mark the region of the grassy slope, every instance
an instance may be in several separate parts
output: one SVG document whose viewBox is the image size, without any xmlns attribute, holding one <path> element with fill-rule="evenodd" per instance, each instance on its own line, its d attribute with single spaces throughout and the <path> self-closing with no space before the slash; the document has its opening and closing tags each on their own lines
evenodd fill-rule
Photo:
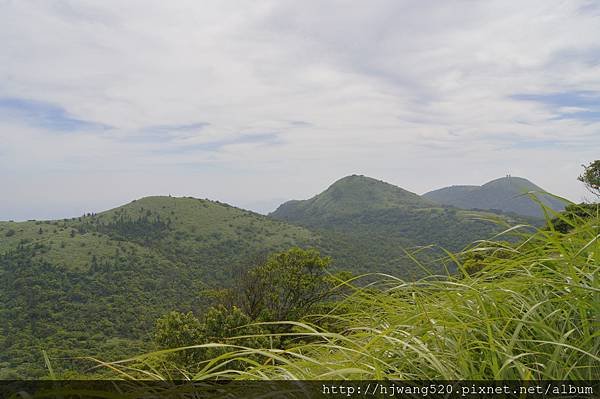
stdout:
<svg viewBox="0 0 600 399">
<path fill-rule="evenodd" d="M 341 217 L 368 211 L 396 208 L 421 208 L 435 205 L 430 201 L 422 198 L 415 194 L 388 183 L 361 175 L 351 175 L 338 180 L 324 191 L 310 199 L 301 201 L 295 200 L 284 203 L 275 211 L 271 215 L 277 218 L 292 220 L 316 221 L 322 217 L 330 218 L 335 217 Z"/>
<path fill-rule="evenodd" d="M 0 222 L 0 254 L 18 247 L 21 242 L 27 245 L 43 244 L 49 246 L 49 250 L 38 255 L 53 263 L 59 263 L 68 268 L 85 270 L 95 255 L 99 260 L 112 257 L 116 248 L 135 249 L 145 253 L 152 252 L 176 261 L 179 257 L 200 262 L 211 262 L 210 256 L 214 249 L 229 245 L 241 246 L 246 250 L 258 249 L 283 248 L 302 243 L 311 243 L 315 236 L 306 229 L 266 218 L 261 215 L 217 202 L 190 198 L 147 197 L 115 209 L 94 215 L 56 221 Z M 164 221 L 170 221 L 170 226 L 160 233 L 158 239 L 148 239 L 151 233 L 147 228 L 120 235 L 118 228 L 97 228 L 96 224 L 109 224 L 122 218 L 134 221 L 147 215 L 152 223 L 158 218 Z"/>
<path fill-rule="evenodd" d="M 125 251 L 134 250 L 147 254 L 152 251 L 134 243 L 113 240 L 107 235 L 90 232 L 82 234 L 77 231 L 77 218 L 66 221 L 39 221 L 17 222 L 0 222 L 0 254 L 16 249 L 20 246 L 31 247 L 44 246 L 43 250 L 37 251 L 35 258 L 46 260 L 51 263 L 76 271 L 84 271 L 88 269 L 92 259 L 95 255 L 98 259 L 111 258 L 119 247 Z M 14 235 L 8 231 L 15 231 Z"/>
<path fill-rule="evenodd" d="M 258 252 L 279 250 L 296 245 L 307 246 L 314 242 L 314 235 L 307 230 L 216 202 L 187 198 L 151 197 L 135 201 L 122 207 L 95 215 L 59 221 L 0 222 L 0 376 L 10 377 L 15 369 L 18 375 L 34 376 L 44 374 L 40 348 L 49 348 L 52 356 L 91 354 L 120 355 L 148 347 L 148 334 L 156 317 L 169 311 L 201 308 L 206 301 L 201 294 L 202 290 L 226 284 L 236 266 L 246 261 L 249 255 Z"/>
<path fill-rule="evenodd" d="M 173 261 L 182 262 L 197 269 L 200 277 L 204 278 L 210 287 L 215 283 L 226 284 L 235 265 L 257 252 L 278 250 L 297 245 L 313 245 L 316 241 L 315 235 L 306 229 L 270 219 L 258 214 L 217 202 L 190 198 L 149 197 L 89 218 L 84 218 L 82 222 L 91 224 L 92 230 L 95 223 L 107 224 L 120 218 L 135 219 L 149 214 L 152 221 L 158 219 L 169 223 L 169 227 L 159 234 L 158 238 L 148 239 L 151 235 L 147 230 L 134 234 L 120 234 L 109 229 L 108 233 L 146 246 Z"/>
</svg>

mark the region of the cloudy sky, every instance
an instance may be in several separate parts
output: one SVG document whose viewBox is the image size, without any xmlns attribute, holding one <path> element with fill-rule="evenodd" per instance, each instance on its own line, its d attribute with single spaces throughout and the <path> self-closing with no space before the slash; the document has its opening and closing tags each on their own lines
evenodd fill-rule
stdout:
<svg viewBox="0 0 600 399">
<path fill-rule="evenodd" d="M 351 1 L 95 0 L 0 0 L 0 220 L 63 217 L 107 209 L 145 195 L 182 195 L 216 199 L 259 211 L 271 210 L 282 200 L 310 197 L 345 175 L 356 173 L 376 177 L 418 193 L 453 184 L 479 184 L 507 174 L 526 177 L 548 190 L 578 201 L 586 194 L 576 179 L 582 164 L 598 158 L 600 147 L 600 6 L 597 1 L 405 1 L 391 0 Z"/>
</svg>

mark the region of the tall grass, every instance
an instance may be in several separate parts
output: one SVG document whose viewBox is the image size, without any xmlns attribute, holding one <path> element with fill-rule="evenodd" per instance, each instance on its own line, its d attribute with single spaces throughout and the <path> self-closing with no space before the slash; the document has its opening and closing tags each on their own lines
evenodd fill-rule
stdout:
<svg viewBox="0 0 600 399">
<path fill-rule="evenodd" d="M 175 378 L 204 379 L 409 379 L 414 380 L 453 379 L 573 379 L 594 379 L 600 376 L 600 225 L 597 216 L 565 220 L 574 227 L 567 233 L 556 232 L 552 227 L 538 230 L 511 228 L 509 233 L 521 235 L 521 240 L 515 244 L 507 243 L 503 235 L 475 243 L 463 252 L 449 255 L 445 262 L 454 263 L 461 272 L 448 276 L 429 276 L 413 283 L 389 276 L 381 276 L 377 285 L 357 287 L 328 314 L 316 315 L 294 325 L 294 332 L 286 334 L 289 342 L 286 349 L 246 348 L 235 345 L 235 338 L 225 344 L 205 344 L 228 347 L 232 351 L 206 361 L 199 372 L 175 371 L 160 360 L 168 352 L 195 349 L 204 345 L 167 350 L 113 363 L 99 363 L 115 372 L 118 378 L 169 379 Z M 478 270 L 470 274 L 463 261 L 473 254 L 483 254 Z"/>
</svg>

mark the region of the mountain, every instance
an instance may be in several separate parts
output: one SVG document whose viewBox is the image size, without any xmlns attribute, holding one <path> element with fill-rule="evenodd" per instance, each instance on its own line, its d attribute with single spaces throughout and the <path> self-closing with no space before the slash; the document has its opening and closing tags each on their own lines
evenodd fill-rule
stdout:
<svg viewBox="0 0 600 399">
<path fill-rule="evenodd" d="M 500 219 L 511 222 L 511 218 L 484 212 L 469 212 L 441 206 L 416 194 L 385 182 L 364 176 L 353 175 L 338 180 L 323 192 L 307 200 L 294 200 L 282 204 L 270 217 L 308 228 L 320 236 L 320 248 L 334 259 L 334 265 L 341 269 L 363 272 L 387 272 L 407 278 L 415 278 L 424 273 L 407 252 L 413 252 L 420 247 L 433 244 L 452 250 L 458 250 L 474 240 L 488 237 L 499 231 L 500 227 L 490 219 Z M 441 254 L 438 250 L 421 251 L 422 260 L 427 261 Z"/>
<path fill-rule="evenodd" d="M 305 222 L 309 219 L 314 218 L 318 220 L 322 217 L 330 218 L 335 216 L 340 217 L 368 211 L 373 211 L 387 209 L 412 207 L 417 208 L 422 208 L 434 205 L 431 201 L 422 198 L 416 194 L 385 182 L 361 175 L 351 175 L 338 180 L 323 192 L 305 201 L 292 200 L 283 204 L 270 214 L 273 218 L 288 220 L 301 220 Z"/>
<path fill-rule="evenodd" d="M 529 217 L 543 218 L 544 214 L 541 208 L 527 193 L 531 192 L 546 206 L 556 211 L 562 211 L 566 203 L 546 193 L 546 191 L 524 178 L 508 176 L 488 182 L 481 186 L 451 186 L 426 193 L 422 197 L 443 205 L 454 206 L 458 208 L 465 209 L 496 210 Z"/>
<path fill-rule="evenodd" d="M 41 349 L 47 349 L 54 358 L 104 354 L 103 358 L 118 357 L 146 350 L 155 318 L 172 310 L 198 310 L 206 306 L 208 300 L 202 291 L 224 286 L 230 281 L 237 266 L 242 265 L 259 252 L 283 250 L 293 246 L 313 246 L 317 237 L 308 230 L 218 202 L 190 198 L 148 197 L 106 212 L 57 221 L 0 222 L 0 378 L 46 376 Z"/>
</svg>

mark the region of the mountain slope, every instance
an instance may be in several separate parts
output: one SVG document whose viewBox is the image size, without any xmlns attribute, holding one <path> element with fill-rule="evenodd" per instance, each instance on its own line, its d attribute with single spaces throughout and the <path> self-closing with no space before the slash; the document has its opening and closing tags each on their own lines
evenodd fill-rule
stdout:
<svg viewBox="0 0 600 399">
<path fill-rule="evenodd" d="M 531 192 L 535 194 L 539 200 L 552 209 L 559 211 L 564 209 L 565 203 L 549 195 L 541 188 L 524 178 L 508 176 L 488 182 L 481 186 L 452 186 L 425 193 L 423 197 L 440 204 L 454 206 L 458 208 L 467 209 L 497 210 L 530 217 L 544 217 L 543 212 L 538 204 L 526 193 Z"/>
<path fill-rule="evenodd" d="M 418 247 L 433 244 L 452 250 L 460 249 L 474 240 L 488 237 L 499 230 L 498 225 L 483 219 L 497 219 L 498 215 L 481 212 L 468 212 L 440 206 L 429 200 L 395 186 L 369 177 L 352 175 L 339 180 L 323 192 L 308 200 L 286 202 L 268 216 L 306 227 L 321 235 L 320 245 L 324 252 L 332 256 L 337 267 L 344 269 L 363 272 L 390 272 L 406 278 L 414 278 L 424 273 L 407 253 Z M 422 253 L 424 262 L 441 253 L 434 251 Z"/>
<path fill-rule="evenodd" d="M 160 253 L 172 261 L 200 267 L 201 276 L 211 286 L 215 283 L 227 283 L 233 260 L 243 261 L 258 251 L 274 251 L 297 245 L 306 245 L 314 243 L 316 237 L 306 229 L 275 221 L 264 216 L 219 202 L 191 198 L 147 197 L 116 209 L 83 219 L 82 227 L 91 231 L 98 230 L 116 239 L 128 240 L 145 246 Z"/>
<path fill-rule="evenodd" d="M 34 377 L 46 374 L 40 348 L 47 349 L 52 357 L 69 357 L 104 354 L 107 358 L 138 352 L 152 341 L 148 336 L 157 317 L 171 310 L 199 310 L 207 303 L 201 291 L 226 285 L 238 266 L 258 252 L 282 250 L 296 245 L 311 246 L 317 237 L 307 230 L 217 202 L 188 198 L 148 197 L 103 213 L 60 221 L 0 222 L 0 377 Z"/>
<path fill-rule="evenodd" d="M 322 216 L 328 217 L 350 215 L 358 212 L 409 207 L 427 207 L 434 204 L 411 192 L 385 182 L 361 175 L 351 175 L 338 180 L 323 192 L 310 199 L 303 201 L 294 200 L 284 203 L 270 215 L 276 218 L 289 220 L 300 219 L 304 220 L 308 217 L 318 218 Z"/>
</svg>

